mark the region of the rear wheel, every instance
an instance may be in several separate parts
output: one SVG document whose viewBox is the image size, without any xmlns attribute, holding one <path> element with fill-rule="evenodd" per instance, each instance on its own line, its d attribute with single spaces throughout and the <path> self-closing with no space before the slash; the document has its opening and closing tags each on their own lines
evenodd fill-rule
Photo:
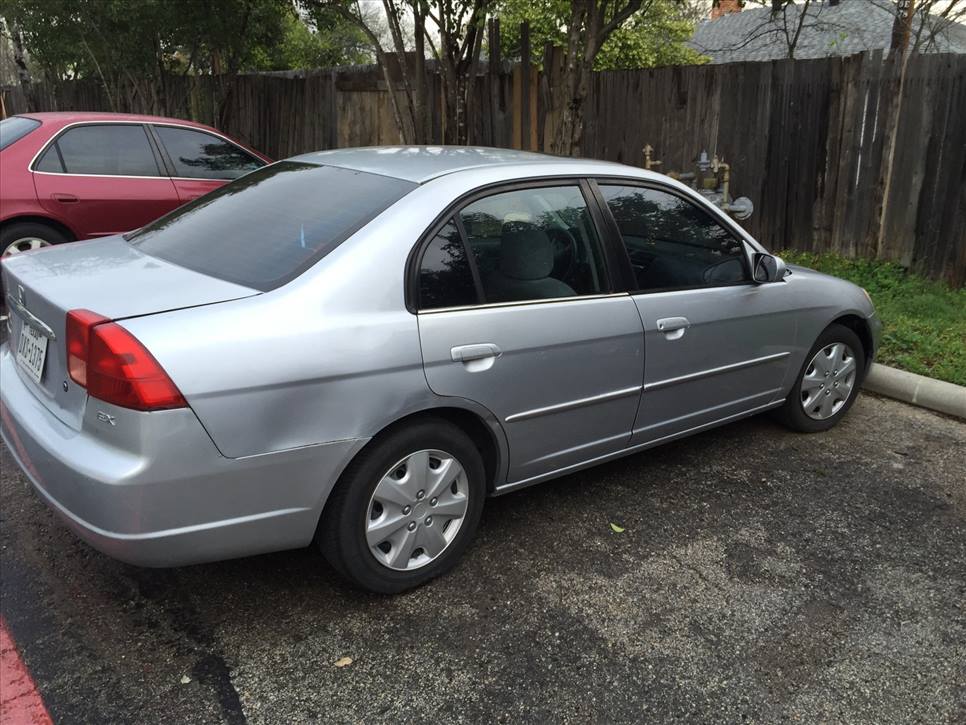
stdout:
<svg viewBox="0 0 966 725">
<path fill-rule="evenodd" d="M 57 244 L 68 241 L 68 237 L 59 230 L 49 225 L 38 222 L 18 222 L 9 225 L 0 230 L 0 256 L 6 257 L 41 248 L 53 244 Z"/>
<path fill-rule="evenodd" d="M 466 549 L 477 528 L 486 491 L 482 458 L 470 439 L 458 428 L 444 421 L 425 420 L 393 432 L 368 446 L 345 471 L 326 505 L 316 540 L 325 557 L 338 571 L 361 587 L 380 593 L 396 593 L 419 585 L 451 569 Z"/>
<path fill-rule="evenodd" d="M 791 392 L 784 405 L 778 411 L 778 418 L 790 428 L 802 432 L 818 432 L 828 430 L 839 422 L 855 401 L 865 373 L 865 356 L 862 344 L 856 333 L 842 325 L 834 324 L 825 329 L 808 353 Z"/>
</svg>

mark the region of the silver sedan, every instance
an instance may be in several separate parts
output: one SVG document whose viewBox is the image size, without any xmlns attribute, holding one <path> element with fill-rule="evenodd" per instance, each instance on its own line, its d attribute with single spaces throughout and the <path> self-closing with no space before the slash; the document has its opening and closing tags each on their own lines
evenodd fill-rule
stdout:
<svg viewBox="0 0 966 725">
<path fill-rule="evenodd" d="M 39 494 L 82 539 L 111 556 L 143 566 L 172 566 L 306 546 L 314 541 L 337 570 L 367 589 L 396 593 L 450 569 L 470 544 L 486 499 L 767 410 L 800 432 L 825 431 L 849 411 L 875 351 L 881 325 L 864 290 L 844 281 L 784 264 L 699 194 L 665 176 L 622 165 L 492 149 L 396 147 L 313 153 L 266 166 L 128 235 L 43 249 L 3 261 L 3 283 L 11 313 L 9 341 L 0 352 L 3 439 Z"/>
</svg>

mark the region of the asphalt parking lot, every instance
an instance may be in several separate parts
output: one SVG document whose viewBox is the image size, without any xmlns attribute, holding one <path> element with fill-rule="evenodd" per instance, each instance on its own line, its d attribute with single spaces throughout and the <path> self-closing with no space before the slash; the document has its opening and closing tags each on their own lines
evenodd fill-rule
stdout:
<svg viewBox="0 0 966 725">
<path fill-rule="evenodd" d="M 55 722 L 592 722 L 785 720 L 866 722 L 964 721 L 966 708 L 966 424 L 866 394 L 838 429 L 812 437 L 792 434 L 761 417 L 488 502 L 478 541 L 455 573 L 411 593 L 391 598 L 359 593 L 338 580 L 314 551 L 305 550 L 174 570 L 140 570 L 112 561 L 73 538 L 37 498 L 4 450 L 0 491 L 0 607 Z"/>
</svg>

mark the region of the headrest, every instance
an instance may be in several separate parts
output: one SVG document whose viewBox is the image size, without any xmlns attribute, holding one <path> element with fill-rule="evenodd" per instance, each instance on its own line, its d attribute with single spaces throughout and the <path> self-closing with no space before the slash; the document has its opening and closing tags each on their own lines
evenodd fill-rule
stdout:
<svg viewBox="0 0 966 725">
<path fill-rule="evenodd" d="M 500 271 L 507 277 L 519 280 L 537 280 L 547 278 L 553 269 L 554 261 L 554 253 L 553 246 L 547 234 L 531 222 L 513 221 L 503 224 L 501 236 Z"/>
</svg>

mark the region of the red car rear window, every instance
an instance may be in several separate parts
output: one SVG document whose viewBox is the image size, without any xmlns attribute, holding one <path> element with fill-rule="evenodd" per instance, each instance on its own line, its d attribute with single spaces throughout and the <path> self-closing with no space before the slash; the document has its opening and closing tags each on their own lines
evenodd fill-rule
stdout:
<svg viewBox="0 0 966 725">
<path fill-rule="evenodd" d="M 0 121 L 0 150 L 4 149 L 25 136 L 40 126 L 40 122 L 34 119 L 20 116 L 14 116 Z"/>
</svg>

